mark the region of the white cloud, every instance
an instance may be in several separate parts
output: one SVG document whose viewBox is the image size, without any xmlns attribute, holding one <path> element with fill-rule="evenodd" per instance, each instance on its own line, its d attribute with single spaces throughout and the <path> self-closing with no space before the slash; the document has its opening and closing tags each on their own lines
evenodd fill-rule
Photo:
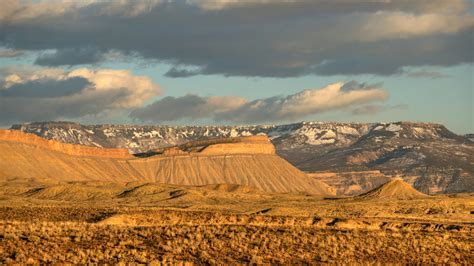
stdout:
<svg viewBox="0 0 474 266">
<path fill-rule="evenodd" d="M 220 120 L 236 122 L 258 122 L 288 120 L 299 120 L 308 116 L 333 110 L 341 110 L 361 104 L 387 100 L 389 96 L 387 92 L 378 86 L 360 84 L 353 81 L 348 83 L 338 82 L 319 89 L 309 89 L 284 97 L 275 97 L 253 100 L 233 110 L 216 114 L 216 120 Z M 346 89 L 348 85 L 352 85 L 352 89 Z"/>
<path fill-rule="evenodd" d="M 387 92 L 378 88 L 365 89 L 365 88 L 346 91 L 343 90 L 344 83 L 338 82 L 327 86 L 321 89 L 315 90 L 316 89 L 305 90 L 299 93 L 287 97 L 280 105 L 280 111 L 283 116 L 291 116 L 306 115 L 343 107 L 360 103 L 381 100 L 386 100 L 388 96 Z"/>
<path fill-rule="evenodd" d="M 103 69 L 95 70 L 82 68 L 69 71 L 58 69 L 26 69 L 19 71 L 9 70 L 0 81 L 0 123 L 22 122 L 27 121 L 78 118 L 93 115 L 99 115 L 107 111 L 114 110 L 121 111 L 142 106 L 145 101 L 161 93 L 160 87 L 147 76 L 136 76 L 127 70 Z"/>
<path fill-rule="evenodd" d="M 130 71 L 126 70 L 105 69 L 93 70 L 86 68 L 81 68 L 69 71 L 65 71 L 57 68 L 47 68 L 34 71 L 26 71 L 22 73 L 12 73 L 5 76 L 2 83 L 4 88 L 8 88 L 16 84 L 25 83 L 29 81 L 42 80 L 47 79 L 59 81 L 75 77 L 85 78 L 91 85 L 85 93 L 92 91 L 105 91 L 125 90 L 127 95 L 119 99 L 113 103 L 112 107 L 119 108 L 132 108 L 141 106 L 143 102 L 161 93 L 160 85 L 155 84 L 148 76 L 135 76 Z"/>
<path fill-rule="evenodd" d="M 97 70 L 91 70 L 86 68 L 82 68 L 71 71 L 65 75 L 68 77 L 82 77 L 91 82 L 97 91 L 111 91 L 119 89 L 125 89 L 127 92 L 127 96 L 122 99 L 116 101 L 113 105 L 113 107 L 120 108 L 131 108 L 140 106 L 147 100 L 155 96 L 160 94 L 160 87 L 156 84 L 147 76 L 134 76 L 130 71 L 126 70 L 103 69 Z"/>
<path fill-rule="evenodd" d="M 353 81 L 348 83 L 339 82 L 319 89 L 309 89 L 284 97 L 270 97 L 250 101 L 240 97 L 232 96 L 222 96 L 202 97 L 195 95 L 188 95 L 181 97 L 166 97 L 142 108 L 133 111 L 130 116 L 140 120 L 158 122 L 185 119 L 212 119 L 216 121 L 222 121 L 242 123 L 264 122 L 300 119 L 312 115 L 333 110 L 341 110 L 361 104 L 388 100 L 388 93 L 378 86 L 362 84 Z"/>
</svg>

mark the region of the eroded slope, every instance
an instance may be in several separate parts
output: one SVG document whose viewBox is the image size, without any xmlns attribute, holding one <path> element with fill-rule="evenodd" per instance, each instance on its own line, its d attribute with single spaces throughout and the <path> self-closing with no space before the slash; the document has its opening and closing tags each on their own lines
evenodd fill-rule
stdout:
<svg viewBox="0 0 474 266">
<path fill-rule="evenodd" d="M 55 141 L 36 142 L 36 136 L 31 139 L 31 135 L 15 131 L 16 138 L 9 137 L 14 133 L 4 132 L 0 135 L 0 178 L 32 178 L 61 181 L 102 181 L 125 182 L 136 181 L 186 185 L 232 184 L 243 185 L 270 192 L 295 192 L 302 191 L 314 194 L 327 195 L 333 195 L 334 191 L 328 186 L 321 182 L 309 177 L 275 154 L 273 146 L 265 136 L 257 136 L 241 139 L 227 143 L 205 143 L 197 150 L 168 149 L 161 154 L 144 158 L 134 157 L 128 154 L 121 156 L 105 156 L 109 153 L 113 155 L 122 150 L 94 148 L 60 143 L 58 148 Z"/>
</svg>

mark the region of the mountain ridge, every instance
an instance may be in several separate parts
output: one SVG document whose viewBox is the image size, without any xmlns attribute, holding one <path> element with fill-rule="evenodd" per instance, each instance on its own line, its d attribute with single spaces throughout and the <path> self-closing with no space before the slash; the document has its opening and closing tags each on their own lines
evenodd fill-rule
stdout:
<svg viewBox="0 0 474 266">
<path fill-rule="evenodd" d="M 158 148 L 179 145 L 185 142 L 220 137 L 236 137 L 263 134 L 268 135 L 275 147 L 278 154 L 298 168 L 307 172 L 321 173 L 330 172 L 338 174 L 333 178 L 326 178 L 322 180 L 338 188 L 341 194 L 355 195 L 371 188 L 399 174 L 407 182 L 422 192 L 430 194 L 468 192 L 474 192 L 474 143 L 469 138 L 455 134 L 442 125 L 435 123 L 411 122 L 366 123 L 316 122 L 303 122 L 284 125 L 215 126 L 92 125 L 87 126 L 76 123 L 64 122 L 35 123 L 15 125 L 11 128 L 35 134 L 48 139 L 54 139 L 62 142 L 113 148 L 126 148 L 133 152 L 144 152 Z M 379 175 L 366 176 L 358 173 L 366 171 L 379 171 Z M 343 187 L 351 187 L 350 191 Z"/>
</svg>

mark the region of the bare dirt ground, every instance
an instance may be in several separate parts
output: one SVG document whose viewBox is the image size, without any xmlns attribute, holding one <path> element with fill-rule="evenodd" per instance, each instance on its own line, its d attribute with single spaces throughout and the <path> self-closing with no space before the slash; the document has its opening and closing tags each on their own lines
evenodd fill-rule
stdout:
<svg viewBox="0 0 474 266">
<path fill-rule="evenodd" d="M 302 194 L 275 194 L 256 191 L 246 187 L 234 185 L 213 185 L 197 187 L 132 183 L 125 184 L 111 183 L 81 183 L 51 184 L 32 182 L 11 181 L 0 185 L 0 263 L 129 263 L 250 264 L 389 263 L 473 264 L 474 258 L 474 195 L 449 195 L 407 200 L 357 199 L 348 198 L 344 199 L 325 198 Z"/>
</svg>

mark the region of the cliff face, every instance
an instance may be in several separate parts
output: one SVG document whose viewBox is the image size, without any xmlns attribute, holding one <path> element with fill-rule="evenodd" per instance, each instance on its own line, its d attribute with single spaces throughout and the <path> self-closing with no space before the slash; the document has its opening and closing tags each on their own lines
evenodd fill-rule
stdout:
<svg viewBox="0 0 474 266">
<path fill-rule="evenodd" d="M 229 154 L 275 154 L 276 152 L 274 145 L 270 141 L 267 136 L 261 135 L 256 136 L 246 137 L 241 137 L 234 143 L 220 143 L 207 146 L 199 153 L 208 155 Z"/>
<path fill-rule="evenodd" d="M 26 133 L 16 130 L 0 130 L 0 141 L 8 141 L 12 142 L 25 144 L 53 151 L 55 151 L 71 155 L 78 156 L 106 157 L 109 158 L 132 158 L 133 156 L 129 153 L 127 149 L 113 148 L 101 148 L 78 145 L 69 144 L 45 139 L 37 136 L 33 134 Z"/>
<path fill-rule="evenodd" d="M 309 177 L 275 154 L 273 146 L 265 136 L 252 137 L 233 140 L 229 143 L 219 143 L 215 144 L 197 143 L 201 146 L 190 145 L 187 150 L 183 147 L 175 147 L 164 153 L 144 158 L 134 157 L 128 154 L 124 155 L 122 150 L 94 148 L 48 141 L 22 133 L 3 132 L 0 136 L 0 179 L 17 178 L 32 178 L 62 181 L 103 181 L 126 182 L 139 181 L 164 183 L 182 185 L 235 184 L 243 185 L 269 192 L 304 192 L 321 195 L 334 195 L 334 190 L 325 184 Z M 198 146 L 199 150 L 192 150 Z M 204 149 L 200 150 L 203 145 Z"/>
</svg>

